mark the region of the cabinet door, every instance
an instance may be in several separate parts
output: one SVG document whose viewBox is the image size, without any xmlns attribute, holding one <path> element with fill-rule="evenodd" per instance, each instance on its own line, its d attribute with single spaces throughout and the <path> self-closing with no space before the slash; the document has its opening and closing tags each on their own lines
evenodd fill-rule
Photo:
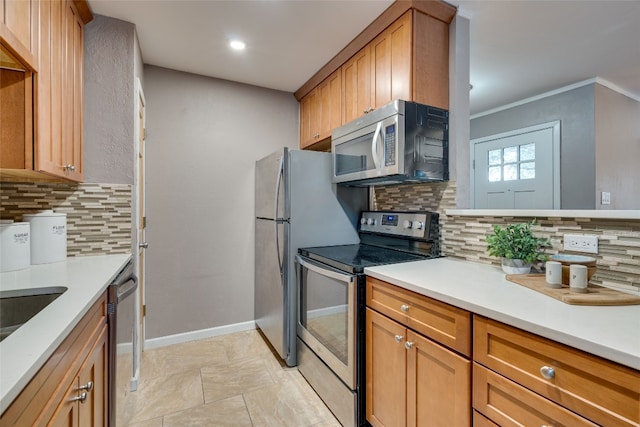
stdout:
<svg viewBox="0 0 640 427">
<path fill-rule="evenodd" d="M 331 136 L 332 130 L 338 127 L 342 124 L 342 80 L 340 71 L 339 70 L 331 75 L 318 86 L 319 100 L 319 139 L 321 140 Z"/>
<path fill-rule="evenodd" d="M 470 361 L 452 352 L 412 331 L 408 330 L 407 335 L 407 397 L 407 426 L 423 427 L 452 425 L 461 427 L 466 426 L 471 426 L 471 365 Z"/>
<path fill-rule="evenodd" d="M 108 366 L 107 362 L 108 358 L 108 332 L 107 325 L 103 325 L 101 333 L 79 373 L 79 382 L 81 390 L 87 391 L 87 399 L 79 405 L 79 418 L 82 425 L 90 425 L 94 427 L 100 427 L 107 426 L 107 406 Z"/>
<path fill-rule="evenodd" d="M 58 406 L 47 426 L 52 427 L 75 427 L 79 426 L 79 404 L 76 398 L 78 393 L 78 382 L 76 377 L 76 379 L 65 394 L 64 400 Z"/>
<path fill-rule="evenodd" d="M 371 61 L 371 101 L 374 108 L 378 108 L 396 99 L 411 100 L 411 77 L 412 27 L 411 23 L 412 13 L 410 9 L 370 43 Z"/>
<path fill-rule="evenodd" d="M 371 99 L 371 62 L 369 46 L 366 46 L 341 67 L 343 88 L 343 109 L 342 113 L 343 117 L 342 123 L 345 124 L 361 116 L 367 112 L 372 108 Z"/>
<path fill-rule="evenodd" d="M 318 93 L 317 88 L 315 88 L 305 96 L 300 102 L 300 148 L 304 148 L 309 146 L 318 141 L 319 133 L 319 120 Z"/>
<path fill-rule="evenodd" d="M 366 419 L 375 427 L 387 426 L 388 427 L 405 426 L 407 419 L 406 379 L 407 369 L 405 344 L 406 330 L 403 326 L 367 308 L 366 315 Z"/>
<path fill-rule="evenodd" d="M 83 174 L 83 90 L 84 83 L 83 70 L 83 24 L 72 1 L 54 0 L 42 3 L 40 31 L 40 69 L 37 80 L 37 131 L 35 141 L 35 170 L 44 172 L 75 181 L 81 181 Z"/>
<path fill-rule="evenodd" d="M 35 0 L 5 0 L 0 2 L 0 7 L 3 13 L 0 17 L 0 35 L 25 62 L 31 67 L 37 69 L 37 65 L 36 61 L 38 48 L 37 30 L 39 1 Z"/>
</svg>

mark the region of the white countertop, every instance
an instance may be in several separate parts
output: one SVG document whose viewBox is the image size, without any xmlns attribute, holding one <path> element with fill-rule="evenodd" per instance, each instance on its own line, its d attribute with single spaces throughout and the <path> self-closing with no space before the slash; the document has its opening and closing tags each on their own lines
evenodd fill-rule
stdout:
<svg viewBox="0 0 640 427">
<path fill-rule="evenodd" d="M 118 273 L 131 257 L 130 254 L 73 257 L 61 262 L 32 266 L 28 269 L 12 272 L 0 273 L 0 291 L 44 287 L 63 286 L 69 289 L 0 343 L 0 414 L 4 412 L 10 404 L 53 353 L 89 309 L 98 299 Z"/>
<path fill-rule="evenodd" d="M 640 305 L 624 306 L 584 306 L 570 305 L 507 280 L 500 267 L 471 262 L 452 258 L 434 259 L 374 267 L 365 269 L 366 274 L 418 293 L 502 322 L 507 324 L 585 351 L 636 369 L 640 369 Z"/>
</svg>

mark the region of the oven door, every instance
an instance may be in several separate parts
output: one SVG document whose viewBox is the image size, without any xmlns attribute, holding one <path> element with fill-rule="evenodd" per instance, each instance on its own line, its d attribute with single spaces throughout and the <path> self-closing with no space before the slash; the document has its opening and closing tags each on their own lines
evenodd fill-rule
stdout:
<svg viewBox="0 0 640 427">
<path fill-rule="evenodd" d="M 356 387 L 356 313 L 357 308 L 356 291 L 356 276 L 340 271 L 328 266 L 320 264 L 298 255 L 296 258 L 297 266 L 299 301 L 299 308 L 297 334 L 334 373 L 353 391 Z"/>
</svg>

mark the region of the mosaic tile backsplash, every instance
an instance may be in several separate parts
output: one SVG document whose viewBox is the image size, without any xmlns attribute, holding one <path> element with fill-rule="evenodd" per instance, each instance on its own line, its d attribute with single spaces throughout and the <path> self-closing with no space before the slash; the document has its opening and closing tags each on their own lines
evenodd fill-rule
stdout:
<svg viewBox="0 0 640 427">
<path fill-rule="evenodd" d="M 67 256 L 73 256 L 127 253 L 131 252 L 131 242 L 132 186 L 127 184 L 62 184 L 40 183 L 13 183 L 1 182 L 0 187 L 0 219 L 22 220 L 22 215 L 48 209 L 67 214 Z"/>
<path fill-rule="evenodd" d="M 534 218 L 520 217 L 461 216 L 446 215 L 444 210 L 455 209 L 455 182 L 375 187 L 375 209 L 420 210 L 432 210 L 440 213 L 441 239 L 441 251 L 445 255 L 483 263 L 500 265 L 500 260 L 487 254 L 486 249 L 486 236 L 492 232 L 494 224 L 505 225 L 510 223 L 530 221 Z M 537 217 L 537 224 L 533 229 L 537 236 L 550 238 L 553 247 L 548 249 L 548 254 L 564 252 L 562 238 L 565 233 L 593 235 L 598 236 L 599 253 L 593 256 L 597 259 L 597 271 L 591 283 L 622 289 L 640 291 L 640 220 L 628 220 L 577 218 Z"/>
</svg>

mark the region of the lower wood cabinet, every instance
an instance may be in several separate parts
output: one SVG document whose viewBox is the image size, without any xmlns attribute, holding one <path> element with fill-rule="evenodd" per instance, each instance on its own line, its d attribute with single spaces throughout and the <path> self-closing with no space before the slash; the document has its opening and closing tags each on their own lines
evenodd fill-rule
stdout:
<svg viewBox="0 0 640 427">
<path fill-rule="evenodd" d="M 422 427 L 437 426 L 471 426 L 471 363 L 469 359 L 456 353 L 406 326 L 368 307 L 366 313 L 366 408 L 367 420 L 375 427 L 418 426 Z M 413 293 L 379 281 L 375 281 L 375 288 L 379 291 L 381 287 L 389 287 L 395 292 L 405 292 L 411 298 Z M 368 277 L 367 300 L 371 300 L 372 283 Z M 426 308 L 424 300 L 421 307 Z M 468 328 L 465 333 L 471 334 Z"/>
<path fill-rule="evenodd" d="M 109 364 L 108 339 L 108 328 L 106 316 L 107 297 L 105 293 L 92 307 L 44 365 L 0 417 L 0 426 L 83 426 L 102 427 L 108 425 L 108 368 Z"/>
<path fill-rule="evenodd" d="M 474 360 L 478 365 L 474 370 L 474 408 L 501 425 L 544 425 L 538 422 L 548 416 L 546 424 L 571 426 L 596 425 L 615 427 L 640 427 L 640 372 L 573 348 L 481 316 L 474 316 Z M 516 424 L 506 421 L 525 417 L 526 422 Z M 575 419 L 565 414 L 570 411 L 581 416 Z M 507 396 L 510 400 L 499 400 L 500 396 Z"/>
</svg>

